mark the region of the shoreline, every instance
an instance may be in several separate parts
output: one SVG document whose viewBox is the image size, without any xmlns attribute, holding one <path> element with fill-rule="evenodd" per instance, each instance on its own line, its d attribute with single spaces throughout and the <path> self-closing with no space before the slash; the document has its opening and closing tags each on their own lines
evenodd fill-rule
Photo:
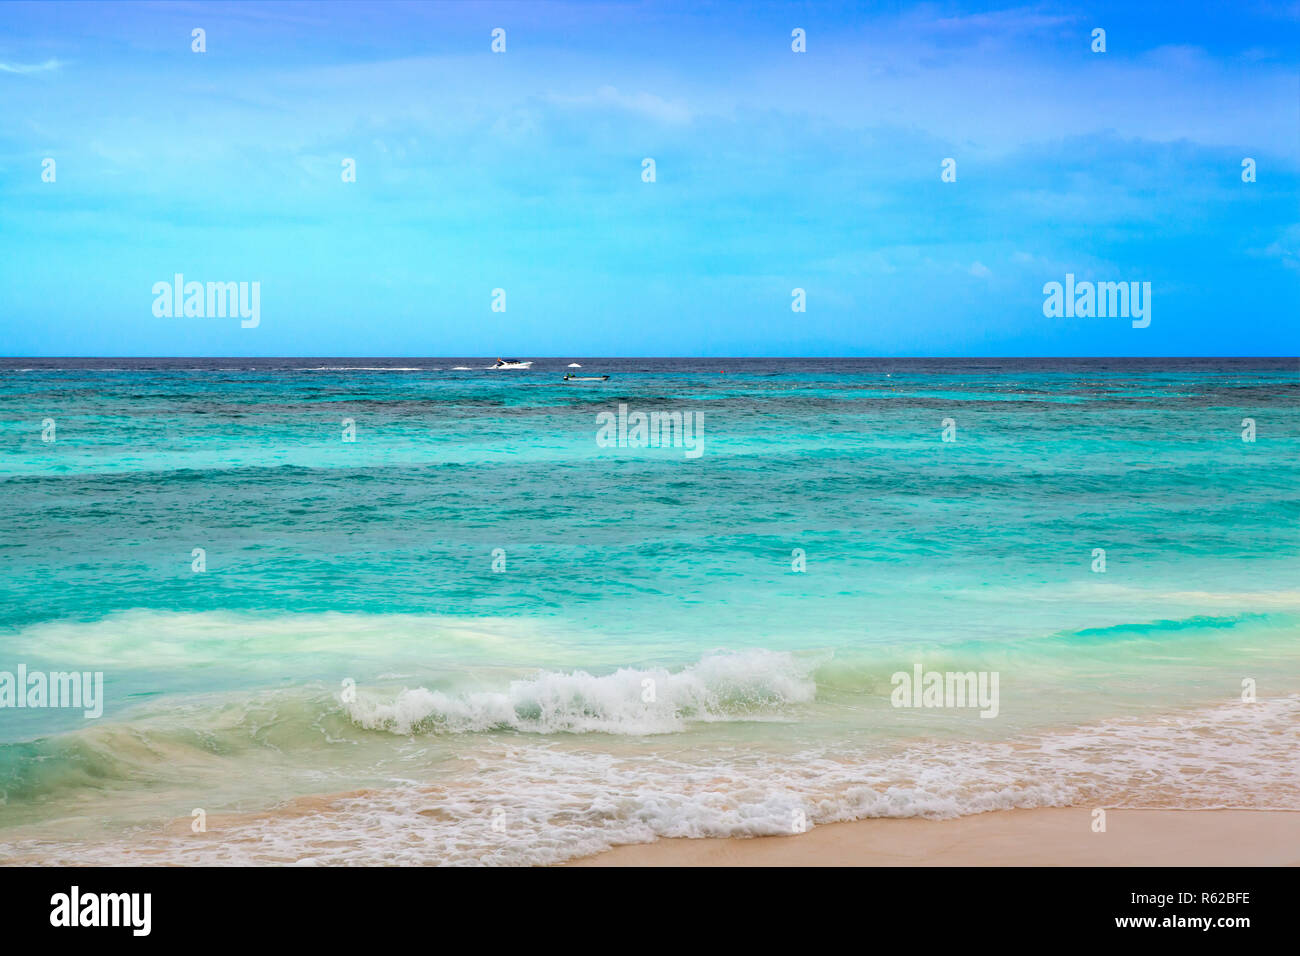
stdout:
<svg viewBox="0 0 1300 956">
<path fill-rule="evenodd" d="M 1093 808 L 1074 807 L 1002 810 L 945 820 L 914 818 L 878 818 L 820 825 L 800 835 L 744 838 L 667 838 L 654 843 L 625 845 L 560 865 L 569 866 L 1208 866 L 1300 866 L 1300 810 L 1106 810 L 1106 832 L 1093 832 Z"/>
<path fill-rule="evenodd" d="M 1300 809 L 1106 809 L 1106 832 L 1093 832 L 1094 807 L 1059 807 L 998 810 L 941 820 L 918 817 L 880 817 L 819 825 L 798 836 L 663 838 L 651 843 L 623 844 L 588 855 L 541 864 L 516 863 L 512 865 L 647 867 L 702 866 L 940 866 L 1217 867 L 1300 866 Z M 209 815 L 205 833 L 192 834 L 190 817 L 172 819 L 153 840 L 146 840 L 112 862 L 104 855 L 113 845 L 9 845 L 5 865 L 70 865 L 55 850 L 93 850 L 94 865 L 219 865 L 290 866 L 305 864 L 435 865 L 450 862 L 433 848 L 401 863 L 390 859 L 321 860 L 321 850 L 365 843 L 368 833 L 341 820 L 300 847 L 268 847 L 264 840 L 278 828 L 330 818 L 343 802 L 374 798 L 373 790 L 301 798 L 271 811 Z"/>
</svg>

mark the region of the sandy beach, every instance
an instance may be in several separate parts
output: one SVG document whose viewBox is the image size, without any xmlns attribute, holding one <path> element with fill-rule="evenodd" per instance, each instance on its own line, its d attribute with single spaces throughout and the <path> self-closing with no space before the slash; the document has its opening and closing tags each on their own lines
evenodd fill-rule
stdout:
<svg viewBox="0 0 1300 956">
<path fill-rule="evenodd" d="M 623 846 L 567 864 L 578 866 L 1266 866 L 1300 866 L 1300 812 L 1241 810 L 1107 810 L 1105 833 L 1093 832 L 1091 808 L 1050 808 L 991 812 L 949 820 L 883 818 L 819 826 L 797 836 L 742 839 L 666 839 L 652 844 Z"/>
</svg>

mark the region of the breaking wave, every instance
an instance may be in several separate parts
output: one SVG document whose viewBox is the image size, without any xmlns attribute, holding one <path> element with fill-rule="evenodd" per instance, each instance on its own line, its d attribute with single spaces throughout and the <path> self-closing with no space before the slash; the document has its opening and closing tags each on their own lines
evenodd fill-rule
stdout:
<svg viewBox="0 0 1300 956">
<path fill-rule="evenodd" d="M 816 693 L 814 662 L 783 652 L 752 650 L 732 653 L 713 653 L 680 670 L 623 668 L 598 677 L 584 671 L 546 672 L 530 679 L 512 681 L 505 691 L 443 692 L 420 688 L 402 690 L 392 700 L 365 695 L 344 703 L 348 714 L 361 727 L 400 734 L 481 732 L 507 730 L 538 734 L 591 732 L 636 735 L 678 732 L 692 721 L 711 722 L 779 717 L 785 706 L 812 701 Z"/>
</svg>

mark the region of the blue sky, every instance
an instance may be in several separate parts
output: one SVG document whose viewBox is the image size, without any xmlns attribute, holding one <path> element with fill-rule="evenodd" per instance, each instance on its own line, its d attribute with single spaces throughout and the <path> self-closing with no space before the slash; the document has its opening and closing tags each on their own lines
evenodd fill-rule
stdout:
<svg viewBox="0 0 1300 956">
<path fill-rule="evenodd" d="M 1300 2 L 1230 4 L 657 4 L 228 3 L 0 4 L 0 355 L 1300 355 Z M 260 325 L 252 330 L 231 319 L 154 317 L 152 286 L 179 272 L 188 280 L 260 282 Z M 1137 330 L 1124 318 L 1045 318 L 1043 284 L 1065 278 L 1152 283 L 1152 324 Z M 1241 182 L 1243 157 L 1257 161 L 1257 182 Z M 357 182 L 341 182 L 342 159 L 356 159 Z M 506 53 L 490 51 L 493 28 L 506 29 Z M 793 28 L 806 30 L 807 53 L 791 52 Z M 956 159 L 957 182 L 941 182 L 941 161 Z M 806 289 L 807 312 L 791 312 L 793 288 Z M 205 29 L 207 53 L 191 52 L 192 29 Z M 506 312 L 491 311 L 492 289 L 506 289 Z M 1106 29 L 1106 53 L 1090 51 L 1096 27 Z M 56 182 L 41 182 L 44 158 L 56 159 Z M 643 158 L 655 158 L 657 181 L 642 182 Z"/>
</svg>

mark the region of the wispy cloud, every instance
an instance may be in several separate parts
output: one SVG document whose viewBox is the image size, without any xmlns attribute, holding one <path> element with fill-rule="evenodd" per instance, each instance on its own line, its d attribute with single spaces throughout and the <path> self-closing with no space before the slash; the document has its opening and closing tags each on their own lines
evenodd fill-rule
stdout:
<svg viewBox="0 0 1300 956">
<path fill-rule="evenodd" d="M 1010 35 L 1036 32 L 1060 28 L 1081 19 L 1077 14 L 1063 15 L 1043 12 L 1040 8 L 1019 8 L 1004 10 L 954 15 L 934 19 L 931 23 L 933 29 L 949 32 L 960 32 L 997 33 Z"/>
<path fill-rule="evenodd" d="M 1300 224 L 1294 224 L 1287 227 L 1277 241 L 1273 242 L 1262 250 L 1248 250 L 1249 254 L 1277 260 L 1286 268 L 1300 271 Z"/>
<path fill-rule="evenodd" d="M 9 63 L 0 61 L 0 72 L 19 74 L 30 74 L 58 70 L 62 65 L 61 61 L 51 58 L 40 64 L 27 64 Z"/>
<path fill-rule="evenodd" d="M 648 92 L 629 94 L 621 92 L 613 86 L 605 85 L 592 94 L 572 96 L 552 94 L 547 99 L 556 105 L 580 107 L 604 107 L 636 113 L 667 123 L 688 123 L 692 116 L 690 109 L 683 104 L 671 102 Z"/>
</svg>

